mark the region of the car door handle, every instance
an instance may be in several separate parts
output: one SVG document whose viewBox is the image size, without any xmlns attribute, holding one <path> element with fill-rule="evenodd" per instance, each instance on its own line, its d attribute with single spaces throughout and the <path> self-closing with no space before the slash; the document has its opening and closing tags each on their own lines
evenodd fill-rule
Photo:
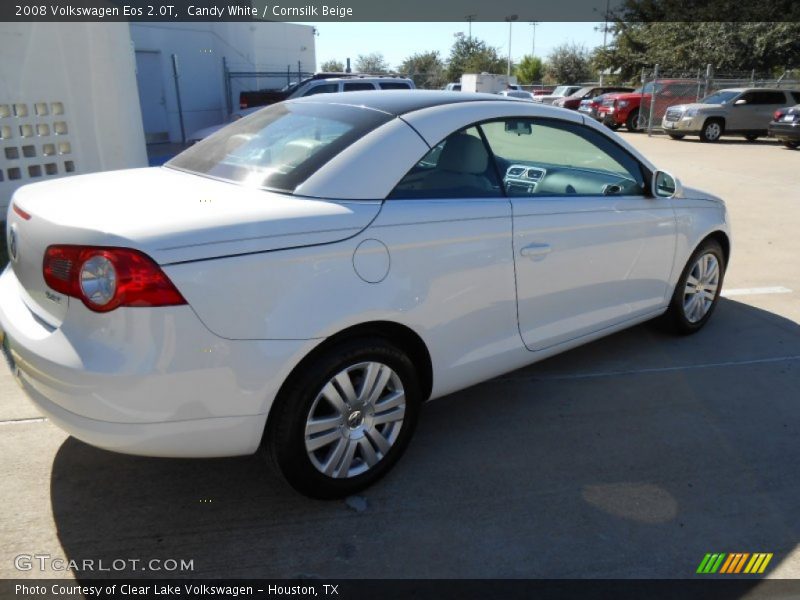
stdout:
<svg viewBox="0 0 800 600">
<path fill-rule="evenodd" d="M 525 257 L 530 257 L 536 259 L 541 259 L 551 252 L 552 248 L 549 244 L 534 243 L 524 247 L 520 250 L 520 254 Z"/>
</svg>

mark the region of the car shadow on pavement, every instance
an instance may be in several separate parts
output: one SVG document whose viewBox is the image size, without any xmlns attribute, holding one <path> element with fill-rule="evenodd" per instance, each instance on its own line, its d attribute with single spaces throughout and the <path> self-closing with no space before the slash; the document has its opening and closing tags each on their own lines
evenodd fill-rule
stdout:
<svg viewBox="0 0 800 600">
<path fill-rule="evenodd" d="M 135 558 L 143 562 L 117 570 L 77 572 L 77 577 L 318 577 L 322 578 L 483 577 L 691 577 L 707 552 L 773 552 L 772 572 L 800 540 L 800 443 L 800 403 L 800 326 L 790 320 L 736 301 L 723 300 L 706 330 L 692 337 L 672 337 L 647 324 L 427 404 L 408 454 L 386 478 L 354 499 L 326 502 L 310 500 L 295 493 L 257 457 L 207 460 L 179 460 L 132 457 L 98 450 L 70 438 L 58 450 L 51 472 L 51 503 L 58 534 L 66 559 L 102 561 L 107 568 Z M 148 570 L 150 559 L 192 561 L 192 571 Z"/>
</svg>

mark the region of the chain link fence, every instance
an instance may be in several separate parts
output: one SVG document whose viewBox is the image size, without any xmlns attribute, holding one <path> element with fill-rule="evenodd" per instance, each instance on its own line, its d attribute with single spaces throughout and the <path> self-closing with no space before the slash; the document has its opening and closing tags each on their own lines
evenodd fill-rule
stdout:
<svg viewBox="0 0 800 600">
<path fill-rule="evenodd" d="M 660 131 L 662 120 L 668 108 L 672 106 L 697 102 L 703 98 L 722 89 L 737 88 L 771 88 L 791 90 L 800 90 L 800 69 L 785 69 L 781 75 L 759 73 L 753 70 L 744 72 L 715 73 L 710 65 L 703 69 L 680 71 L 662 71 L 656 64 L 652 69 L 642 69 L 640 80 L 644 95 L 641 102 L 638 119 L 638 129 L 646 130 L 649 134 Z"/>
</svg>

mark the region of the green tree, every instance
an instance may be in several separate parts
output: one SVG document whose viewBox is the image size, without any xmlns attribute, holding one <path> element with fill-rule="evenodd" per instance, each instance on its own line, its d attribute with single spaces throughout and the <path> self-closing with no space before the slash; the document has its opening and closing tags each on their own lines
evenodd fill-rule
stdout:
<svg viewBox="0 0 800 600">
<path fill-rule="evenodd" d="M 343 63 L 335 59 L 331 59 L 322 63 L 320 67 L 320 72 L 328 72 L 332 73 L 337 72 L 344 72 L 345 68 Z"/>
<path fill-rule="evenodd" d="M 398 69 L 399 73 L 411 78 L 414 82 L 416 87 L 426 89 L 437 89 L 443 87 L 447 82 L 445 76 L 445 65 L 438 51 L 428 51 L 414 54 L 405 59 Z"/>
<path fill-rule="evenodd" d="M 507 67 L 506 58 L 500 56 L 497 49 L 488 45 L 483 41 L 475 38 L 461 37 L 456 40 L 451 49 L 447 70 L 447 77 L 450 82 L 459 81 L 463 73 L 480 73 L 484 72 L 501 74 L 506 73 Z"/>
<path fill-rule="evenodd" d="M 572 43 L 565 43 L 555 48 L 549 56 L 545 69 L 546 77 L 554 83 L 573 84 L 592 79 L 592 65 L 589 54 L 585 46 Z"/>
<path fill-rule="evenodd" d="M 655 4 L 649 0 L 626 0 L 623 8 L 615 17 L 611 26 L 612 40 L 607 48 L 596 51 L 592 61 L 598 69 L 620 69 L 624 78 L 635 78 L 642 69 L 658 64 L 662 72 L 691 75 L 703 70 L 710 63 L 717 73 L 741 74 L 753 70 L 765 74 L 800 64 L 800 23 L 784 17 L 783 22 L 757 21 L 758 15 L 769 16 L 773 3 L 762 3 L 763 11 L 756 5 L 742 5 L 742 9 L 751 13 L 752 22 L 719 22 L 715 19 L 704 22 L 683 23 L 658 21 L 662 11 L 669 8 L 675 0 L 663 0 Z M 701 18 L 707 11 L 718 7 L 719 1 L 709 0 L 709 6 L 697 4 L 696 9 L 701 12 L 692 13 L 693 18 Z M 737 10 L 737 18 L 742 17 Z"/>
<path fill-rule="evenodd" d="M 526 85 L 541 81 L 544 73 L 544 65 L 540 58 L 530 55 L 525 55 L 515 68 L 515 74 L 519 84 Z"/>
<path fill-rule="evenodd" d="M 382 54 L 378 52 L 374 52 L 372 53 L 358 56 L 355 62 L 355 71 L 362 73 L 380 74 L 389 72 L 389 65 Z"/>
</svg>

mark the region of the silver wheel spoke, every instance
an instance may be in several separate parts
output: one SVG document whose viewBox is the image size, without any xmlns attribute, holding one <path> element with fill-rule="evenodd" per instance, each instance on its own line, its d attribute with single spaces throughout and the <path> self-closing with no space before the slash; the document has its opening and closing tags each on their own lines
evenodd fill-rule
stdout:
<svg viewBox="0 0 800 600">
<path fill-rule="evenodd" d="M 372 445 L 370 441 L 365 437 L 361 437 L 358 441 L 362 456 L 369 467 L 373 466 L 378 462 L 378 458 Z"/>
<path fill-rule="evenodd" d="M 306 441 L 306 446 L 309 451 L 315 451 L 337 440 L 341 439 L 342 436 L 339 430 L 333 430 L 329 432 L 316 437 L 308 438 Z"/>
<path fill-rule="evenodd" d="M 334 476 L 340 464 L 348 446 L 348 441 L 342 437 L 340 437 L 338 442 L 325 465 L 323 471 L 327 475 Z"/>
<path fill-rule="evenodd" d="M 367 435 L 374 445 L 380 452 L 382 456 L 386 455 L 391 447 L 388 441 L 378 430 L 373 428 L 369 431 Z"/>
<path fill-rule="evenodd" d="M 373 424 L 377 426 L 382 424 L 395 422 L 403 420 L 405 413 L 405 407 L 401 406 L 379 414 L 375 414 L 373 418 Z"/>
<path fill-rule="evenodd" d="M 345 414 L 347 411 L 347 407 L 344 401 L 332 382 L 328 382 L 323 388 L 321 393 L 324 398 L 326 398 L 339 414 Z"/>
<path fill-rule="evenodd" d="M 405 395 L 403 391 L 396 391 L 377 404 L 375 404 L 375 412 L 382 412 L 394 408 L 405 405 Z"/>
<path fill-rule="evenodd" d="M 341 415 L 333 417 L 308 420 L 306 426 L 306 436 L 311 436 L 334 429 L 338 429 L 343 423 L 343 419 Z"/>
<path fill-rule="evenodd" d="M 342 458 L 341 462 L 334 475 L 336 477 L 347 477 L 353 463 L 358 445 L 357 441 L 352 439 L 347 442 L 346 452 Z"/>
<path fill-rule="evenodd" d="M 344 399 L 349 405 L 353 405 L 357 401 L 357 396 L 352 384 L 348 371 L 343 371 L 336 376 L 335 380 L 344 394 Z"/>
<path fill-rule="evenodd" d="M 374 405 L 384 390 L 393 372 L 390 368 L 384 365 L 381 365 L 377 379 L 366 400 L 366 404 Z"/>
<path fill-rule="evenodd" d="M 379 372 L 384 365 L 380 365 L 376 363 L 369 363 L 364 371 L 364 375 L 361 387 L 358 393 L 358 400 L 365 404 L 375 384 L 375 382 Z"/>
</svg>

